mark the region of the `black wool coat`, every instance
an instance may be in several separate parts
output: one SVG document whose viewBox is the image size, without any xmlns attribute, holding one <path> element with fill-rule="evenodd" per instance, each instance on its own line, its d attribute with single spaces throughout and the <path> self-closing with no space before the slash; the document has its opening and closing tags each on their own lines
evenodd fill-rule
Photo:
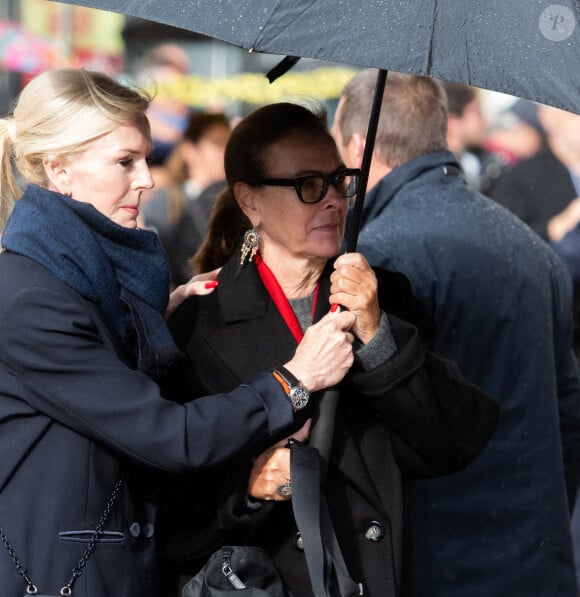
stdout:
<svg viewBox="0 0 580 597">
<path fill-rule="evenodd" d="M 376 597 L 414 594 L 407 480 L 451 473 L 465 467 L 478 454 L 496 426 L 498 405 L 465 379 L 451 362 L 426 351 L 426 339 L 404 319 L 418 323 L 427 337 L 433 330 L 431 321 L 413 299 L 407 279 L 401 275 L 377 269 L 381 307 L 388 314 L 397 347 L 396 353 L 376 369 L 366 372 L 356 363 L 341 386 L 332 452 L 324 491 L 350 575 L 364 586 L 365 595 Z M 255 373 L 289 361 L 297 345 L 260 279 L 253 263 L 239 270 L 237 255 L 221 270 L 217 291 L 205 297 L 193 297 L 182 304 L 169 322 L 177 342 L 193 360 L 190 380 L 196 394 L 227 390 Z M 193 573 L 213 550 L 221 544 L 259 544 L 268 550 L 293 596 L 311 596 L 303 551 L 296 546 L 296 530 L 290 502 L 266 502 L 256 512 L 248 507 L 245 492 L 252 459 L 259 451 L 242 452 L 226 466 L 189 479 L 189 483 L 168 490 L 165 525 L 174 527 L 167 534 L 167 553 L 178 571 Z M 314 319 L 319 320 L 329 309 L 330 265 L 321 277 Z"/>
</svg>

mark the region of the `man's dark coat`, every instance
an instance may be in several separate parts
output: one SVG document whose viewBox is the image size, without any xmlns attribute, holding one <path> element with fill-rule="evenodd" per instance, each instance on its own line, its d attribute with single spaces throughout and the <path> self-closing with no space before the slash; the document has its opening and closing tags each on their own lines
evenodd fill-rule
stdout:
<svg viewBox="0 0 580 597">
<path fill-rule="evenodd" d="M 404 273 L 411 282 L 414 295 L 423 303 L 437 323 L 437 347 L 455 361 L 464 375 L 479 385 L 500 403 L 500 425 L 479 457 L 463 471 L 447 477 L 418 482 L 412 487 L 416 508 L 417 562 L 419 595 L 428 597 L 472 597 L 509 596 L 566 597 L 576 593 L 568 508 L 574 504 L 580 473 L 580 380 L 572 346 L 571 284 L 565 268 L 548 246 L 522 222 L 492 200 L 470 190 L 457 173 L 458 164 L 451 152 L 439 151 L 420 156 L 395 168 L 368 191 L 358 245 L 371 264 Z"/>
</svg>

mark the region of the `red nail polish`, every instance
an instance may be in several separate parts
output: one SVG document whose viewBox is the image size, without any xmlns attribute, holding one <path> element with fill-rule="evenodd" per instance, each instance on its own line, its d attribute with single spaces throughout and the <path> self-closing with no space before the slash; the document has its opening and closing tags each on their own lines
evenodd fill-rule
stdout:
<svg viewBox="0 0 580 597">
<path fill-rule="evenodd" d="M 213 280 L 205 283 L 205 288 L 208 289 L 214 288 L 218 286 L 219 282 L 217 280 Z"/>
<path fill-rule="evenodd" d="M 330 312 L 334 312 L 339 308 L 339 304 L 336 303 L 331 305 Z"/>
</svg>

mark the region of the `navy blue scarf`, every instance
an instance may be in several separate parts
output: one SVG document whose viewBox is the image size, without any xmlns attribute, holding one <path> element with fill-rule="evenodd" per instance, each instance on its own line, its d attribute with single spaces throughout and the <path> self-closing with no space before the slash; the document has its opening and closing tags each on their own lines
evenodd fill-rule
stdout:
<svg viewBox="0 0 580 597">
<path fill-rule="evenodd" d="M 167 306 L 169 291 L 169 272 L 165 254 L 155 232 L 126 228 L 116 224 L 96 210 L 93 206 L 30 184 L 21 199 L 17 201 L 1 239 L 4 249 L 29 257 L 46 268 L 56 277 L 84 297 L 98 304 L 112 327 L 134 353 L 135 365 L 141 370 L 153 376 L 161 373 L 178 352 L 162 316 Z"/>
</svg>

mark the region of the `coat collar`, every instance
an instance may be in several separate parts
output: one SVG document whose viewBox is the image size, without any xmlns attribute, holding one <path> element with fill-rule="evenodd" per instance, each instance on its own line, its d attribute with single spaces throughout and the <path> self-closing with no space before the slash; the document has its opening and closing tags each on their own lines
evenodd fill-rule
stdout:
<svg viewBox="0 0 580 597">
<path fill-rule="evenodd" d="M 367 224 L 383 211 L 394 197 L 401 187 L 427 171 L 439 169 L 443 175 L 452 174 L 457 174 L 461 172 L 459 164 L 453 153 L 446 151 L 431 152 L 409 161 L 398 166 L 385 176 L 367 193 L 363 210 L 362 225 Z M 351 230 L 349 225 L 346 230 Z"/>
</svg>

